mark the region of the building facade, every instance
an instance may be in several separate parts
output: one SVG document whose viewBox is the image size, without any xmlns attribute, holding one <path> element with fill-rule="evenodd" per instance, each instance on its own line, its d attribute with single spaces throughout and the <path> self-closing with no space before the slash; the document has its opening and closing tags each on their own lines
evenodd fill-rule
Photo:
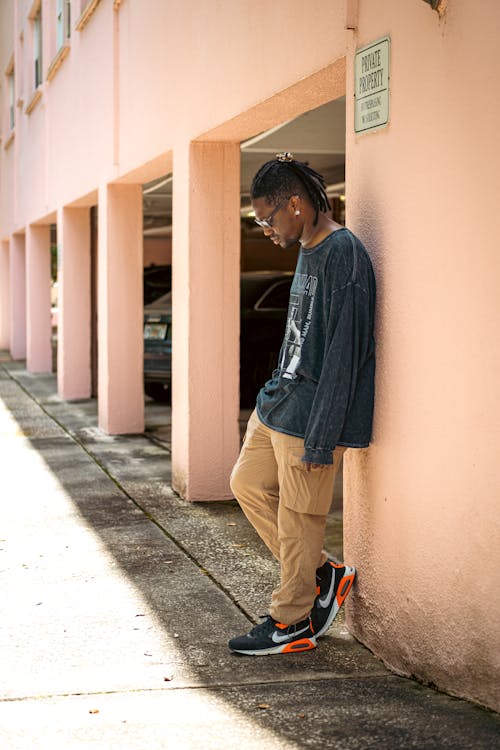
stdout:
<svg viewBox="0 0 500 750">
<path fill-rule="evenodd" d="M 58 390 L 62 399 L 87 398 L 91 393 L 94 366 L 101 428 L 111 434 L 140 432 L 144 426 L 142 298 L 144 184 L 172 175 L 173 360 L 172 445 L 173 487 L 189 501 L 229 498 L 228 477 L 239 448 L 238 411 L 240 230 L 240 144 L 318 107 L 345 97 L 345 189 L 348 225 L 363 239 L 373 259 L 378 283 L 376 412 L 372 446 L 346 456 L 344 512 L 346 558 L 359 569 L 359 581 L 347 612 L 350 630 L 397 672 L 411 675 L 499 710 L 500 706 L 500 603 L 497 571 L 500 567 L 499 397 L 495 374 L 499 371 L 498 218 L 500 190 L 497 124 L 500 117 L 500 101 L 494 94 L 500 63 L 496 52 L 500 15 L 497 0 L 424 2 L 420 0 L 279 0 L 275 2 L 215 0 L 2 0 L 0 7 L 0 344 L 33 373 L 51 371 L 51 250 L 56 232 L 58 295 Z M 358 85 L 387 97 L 388 112 L 373 97 L 363 110 Z M 360 49 L 380 49 L 380 39 L 389 51 L 383 75 L 379 53 L 363 58 Z"/>
</svg>

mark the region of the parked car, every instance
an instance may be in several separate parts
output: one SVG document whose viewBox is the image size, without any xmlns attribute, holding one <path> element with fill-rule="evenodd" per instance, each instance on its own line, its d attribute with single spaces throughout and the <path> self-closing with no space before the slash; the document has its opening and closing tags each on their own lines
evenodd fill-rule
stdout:
<svg viewBox="0 0 500 750">
<path fill-rule="evenodd" d="M 293 277 L 293 272 L 268 271 L 242 272 L 240 290 L 241 303 L 240 316 L 240 403 L 242 407 L 252 407 L 259 389 L 275 368 L 285 329 L 290 289 Z M 144 381 L 146 394 L 157 400 L 167 400 L 170 394 L 172 338 L 172 316 L 171 291 L 144 307 Z"/>
<path fill-rule="evenodd" d="M 143 285 L 144 305 L 148 305 L 167 293 L 171 290 L 171 277 L 172 279 L 171 265 L 160 265 L 152 264 L 144 268 L 143 277 Z"/>
</svg>

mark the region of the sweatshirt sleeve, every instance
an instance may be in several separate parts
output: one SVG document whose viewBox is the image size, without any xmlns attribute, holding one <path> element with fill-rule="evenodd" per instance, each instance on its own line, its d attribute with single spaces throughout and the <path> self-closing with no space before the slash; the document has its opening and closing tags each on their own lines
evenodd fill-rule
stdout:
<svg viewBox="0 0 500 750">
<path fill-rule="evenodd" d="M 358 373 L 370 350 L 371 330 L 369 293 L 352 280 L 343 288 L 332 294 L 322 368 L 305 434 L 305 452 L 302 461 L 319 464 L 331 464 L 333 451 L 342 433 L 344 423 L 355 393 Z"/>
</svg>

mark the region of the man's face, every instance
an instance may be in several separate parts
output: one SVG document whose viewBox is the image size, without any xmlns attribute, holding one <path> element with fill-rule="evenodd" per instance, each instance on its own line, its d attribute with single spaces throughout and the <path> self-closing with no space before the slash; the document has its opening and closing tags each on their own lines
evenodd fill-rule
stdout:
<svg viewBox="0 0 500 750">
<path fill-rule="evenodd" d="M 265 222 L 261 227 L 264 235 L 270 239 L 275 245 L 279 245 L 283 248 L 290 247 L 299 241 L 302 233 L 302 222 L 298 220 L 291 202 L 291 198 L 282 200 L 275 203 L 270 203 L 263 197 L 253 199 L 252 204 L 257 222 Z"/>
</svg>

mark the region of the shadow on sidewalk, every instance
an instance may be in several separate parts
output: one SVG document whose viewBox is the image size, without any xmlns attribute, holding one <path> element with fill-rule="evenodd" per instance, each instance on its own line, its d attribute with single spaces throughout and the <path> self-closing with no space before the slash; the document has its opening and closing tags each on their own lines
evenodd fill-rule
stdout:
<svg viewBox="0 0 500 750">
<path fill-rule="evenodd" d="M 319 748 L 469 748 L 473 750 L 496 747 L 499 725 L 494 715 L 391 674 L 367 651 L 353 640 L 340 621 L 314 652 L 258 659 L 232 655 L 227 648 L 228 637 L 248 631 L 261 603 L 267 601 L 278 570 L 234 502 L 186 505 L 169 488 L 169 450 L 143 436 L 111 437 L 96 433 L 91 402 L 73 405 L 58 401 L 49 380 L 9 368 L 11 376 L 0 378 L 0 396 L 18 424 L 20 432 L 56 478 L 76 516 L 61 517 L 60 535 L 82 523 L 85 532 L 97 540 L 107 567 L 133 595 L 135 609 L 125 608 L 119 642 L 142 658 L 134 662 L 119 684 L 105 684 L 101 662 L 100 681 L 86 689 L 99 693 L 118 690 L 159 691 L 166 696 L 179 689 L 186 690 L 186 712 L 197 711 L 193 688 L 209 692 L 215 702 L 214 722 L 231 717 L 224 731 L 234 730 L 233 741 L 245 740 L 246 747 Z M 97 612 L 80 625 L 94 628 L 93 638 L 102 644 L 88 659 L 106 658 L 106 643 L 112 644 L 113 634 L 106 619 L 116 622 L 112 600 L 95 602 Z M 58 617 L 65 618 L 64 591 L 71 570 L 61 570 L 61 596 Z M 58 695 L 78 692 L 72 679 L 56 688 Z M 97 596 L 106 596 L 102 568 L 94 582 Z M 73 676 L 89 668 L 89 663 L 75 665 Z M 109 668 L 115 668 L 120 655 L 114 654 Z M 144 644 L 154 642 L 155 653 L 148 652 Z M 78 559 L 78 566 L 85 570 L 86 560 Z M 86 600 L 93 606 L 87 585 Z M 145 611 L 135 611 L 143 600 Z M 130 654 L 122 654 L 125 666 Z"/>
</svg>

